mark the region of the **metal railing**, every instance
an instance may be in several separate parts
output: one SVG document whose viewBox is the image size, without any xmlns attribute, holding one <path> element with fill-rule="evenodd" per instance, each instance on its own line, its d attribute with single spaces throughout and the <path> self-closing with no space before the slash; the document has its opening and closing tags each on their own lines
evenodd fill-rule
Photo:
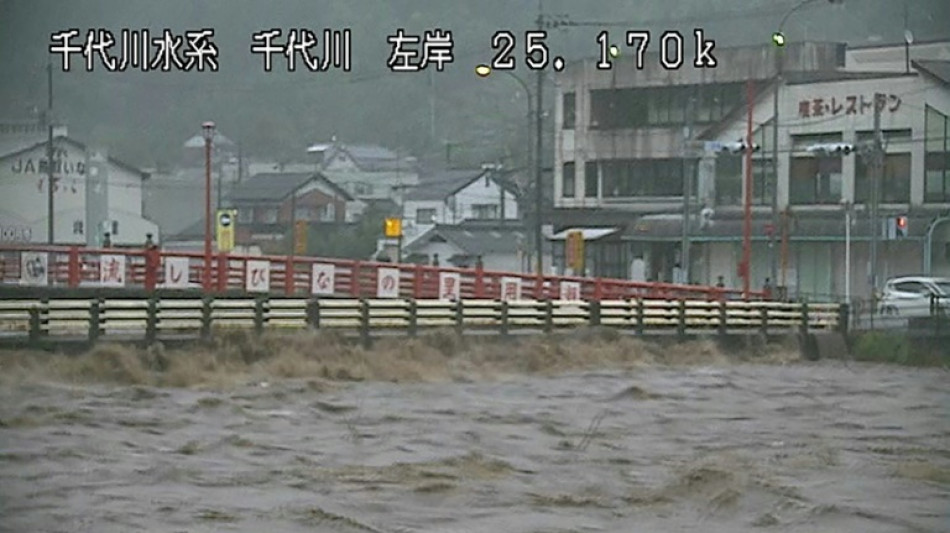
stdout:
<svg viewBox="0 0 950 533">
<path fill-rule="evenodd" d="M 214 256 L 211 269 L 205 273 L 203 253 L 136 249 L 100 249 L 83 247 L 0 245 L 0 285 L 39 286 L 73 289 L 116 286 L 149 291 L 161 289 L 200 290 L 207 277 L 214 295 L 234 292 L 355 298 L 383 296 L 383 288 L 389 297 L 422 299 L 439 298 L 451 277 L 454 293 L 458 298 L 563 299 L 597 300 L 635 298 L 730 300 L 743 298 L 740 290 L 705 286 L 630 281 L 619 279 L 542 275 L 484 270 L 480 267 L 470 269 L 298 256 L 253 256 L 221 253 Z M 752 292 L 751 299 L 763 299 L 763 292 Z M 30 262 L 40 266 L 31 271 Z"/>
<path fill-rule="evenodd" d="M 582 326 L 611 328 L 634 335 L 755 335 L 806 334 L 818 330 L 840 331 L 847 323 L 847 307 L 833 304 L 799 304 L 775 302 L 635 299 L 594 301 L 461 299 L 456 301 L 404 299 L 322 299 L 259 295 L 255 297 L 172 294 L 132 296 L 116 292 L 84 297 L 3 298 L 0 302 L 0 339 L 8 344 L 42 345 L 46 343 L 93 342 L 103 340 L 155 342 L 206 338 L 215 332 L 237 328 L 262 332 L 266 330 L 335 330 L 359 336 L 366 344 L 375 336 L 393 333 L 412 336 L 425 329 L 450 328 L 461 334 L 480 332 L 507 335 L 522 332 L 548 333 Z"/>
</svg>

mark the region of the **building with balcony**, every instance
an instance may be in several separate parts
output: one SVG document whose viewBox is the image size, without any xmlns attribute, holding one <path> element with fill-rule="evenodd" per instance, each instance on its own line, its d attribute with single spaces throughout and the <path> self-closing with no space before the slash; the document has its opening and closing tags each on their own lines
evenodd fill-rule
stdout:
<svg viewBox="0 0 950 533">
<path fill-rule="evenodd" d="M 643 69 L 637 69 L 632 58 L 615 60 L 612 70 L 598 70 L 593 60 L 572 65 L 561 74 L 557 99 L 554 185 L 556 230 L 583 227 L 618 228 L 626 242 L 614 272 L 600 274 L 628 276 L 626 266 L 642 260 L 647 280 L 671 281 L 681 259 L 684 203 L 689 205 L 690 275 L 692 282 L 714 283 L 721 274 L 730 286 L 741 286 L 737 270 L 742 251 L 742 223 L 746 165 L 745 156 L 715 149 L 714 143 L 732 143 L 747 136 L 749 101 L 752 109 L 752 141 L 761 148 L 751 156 L 751 194 L 753 206 L 751 280 L 757 287 L 776 270 L 774 285 L 784 285 L 794 295 L 826 298 L 844 293 L 845 205 L 852 205 L 852 294 L 868 294 L 869 198 L 874 124 L 874 95 L 879 92 L 880 123 L 884 152 L 879 201 L 882 220 L 897 213 L 909 216 L 909 236 L 900 240 L 881 239 L 878 278 L 930 270 L 950 274 L 950 231 L 936 231 L 932 265 L 922 264 L 928 226 L 950 207 L 948 129 L 950 106 L 950 41 L 911 47 L 911 69 L 898 68 L 886 46 L 873 53 L 866 48 L 852 51 L 837 43 L 799 43 L 784 47 L 780 64 L 773 46 L 717 49 L 718 66 L 713 69 L 684 68 L 666 72 L 648 53 Z M 857 148 L 849 154 L 815 152 L 814 145 L 846 142 Z M 776 93 L 778 98 L 778 144 L 773 143 Z M 890 68 L 865 68 L 878 55 Z M 773 186 L 777 202 L 777 217 L 772 217 Z M 687 187 L 691 192 L 688 203 L 683 200 Z"/>
</svg>

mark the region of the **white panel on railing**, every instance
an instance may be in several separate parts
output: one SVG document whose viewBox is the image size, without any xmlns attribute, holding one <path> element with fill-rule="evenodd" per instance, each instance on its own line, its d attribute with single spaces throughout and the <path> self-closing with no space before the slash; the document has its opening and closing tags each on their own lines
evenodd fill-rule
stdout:
<svg viewBox="0 0 950 533">
<path fill-rule="evenodd" d="M 44 286 L 48 285 L 48 254 L 37 252 L 22 252 L 21 257 L 21 277 L 20 282 L 23 285 L 36 286 Z"/>
<path fill-rule="evenodd" d="M 312 267 L 311 293 L 315 295 L 333 295 L 335 290 L 335 265 L 324 263 L 315 263 Z"/>
<path fill-rule="evenodd" d="M 581 286 L 579 282 L 569 281 L 560 281 L 560 300 L 581 300 Z"/>
<path fill-rule="evenodd" d="M 163 286 L 169 288 L 187 288 L 189 285 L 189 259 L 186 257 L 166 257 L 164 261 L 164 281 Z"/>
<path fill-rule="evenodd" d="M 269 292 L 270 272 L 270 262 L 266 260 L 248 260 L 246 264 L 246 273 L 245 284 L 247 292 Z"/>
<path fill-rule="evenodd" d="M 440 272 L 439 279 L 439 300 L 446 300 L 457 301 L 460 297 L 461 278 L 459 273 L 451 272 Z"/>
<path fill-rule="evenodd" d="M 377 268 L 377 297 L 382 298 L 398 298 L 400 286 L 400 271 L 398 268 L 384 267 Z"/>
<path fill-rule="evenodd" d="M 100 255 L 99 269 L 100 273 L 99 277 L 100 285 L 111 287 L 123 287 L 125 284 L 126 258 L 124 255 Z"/>
<path fill-rule="evenodd" d="M 522 282 L 521 278 L 515 277 L 501 277 L 501 300 L 505 301 L 518 300 L 522 299 Z"/>
</svg>

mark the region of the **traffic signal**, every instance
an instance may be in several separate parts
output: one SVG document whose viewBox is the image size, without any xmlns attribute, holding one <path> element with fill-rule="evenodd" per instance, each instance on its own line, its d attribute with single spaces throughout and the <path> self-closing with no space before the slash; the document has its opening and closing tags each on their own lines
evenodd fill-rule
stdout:
<svg viewBox="0 0 950 533">
<path fill-rule="evenodd" d="M 747 152 L 751 149 L 752 152 L 756 152 L 761 149 L 760 145 L 756 143 L 752 143 L 751 146 L 743 140 L 741 139 L 734 142 L 728 143 L 722 143 L 720 150 L 724 152 L 729 152 L 734 154 Z"/>
<path fill-rule="evenodd" d="M 806 148 L 806 152 L 817 153 L 820 155 L 849 155 L 855 151 L 855 145 L 848 143 L 821 143 L 819 144 L 811 145 Z"/>
<path fill-rule="evenodd" d="M 896 238 L 906 238 L 908 234 L 908 217 L 904 215 L 900 215 L 895 218 L 895 234 Z"/>
</svg>

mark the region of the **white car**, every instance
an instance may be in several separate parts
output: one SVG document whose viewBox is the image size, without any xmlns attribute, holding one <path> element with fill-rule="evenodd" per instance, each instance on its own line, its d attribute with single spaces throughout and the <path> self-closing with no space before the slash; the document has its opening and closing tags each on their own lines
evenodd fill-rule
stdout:
<svg viewBox="0 0 950 533">
<path fill-rule="evenodd" d="M 889 279 L 885 284 L 879 303 L 879 312 L 884 315 L 904 317 L 931 317 L 931 300 L 933 295 L 937 298 L 936 303 L 946 311 L 950 310 L 950 279 L 927 277 L 901 277 Z"/>
</svg>

